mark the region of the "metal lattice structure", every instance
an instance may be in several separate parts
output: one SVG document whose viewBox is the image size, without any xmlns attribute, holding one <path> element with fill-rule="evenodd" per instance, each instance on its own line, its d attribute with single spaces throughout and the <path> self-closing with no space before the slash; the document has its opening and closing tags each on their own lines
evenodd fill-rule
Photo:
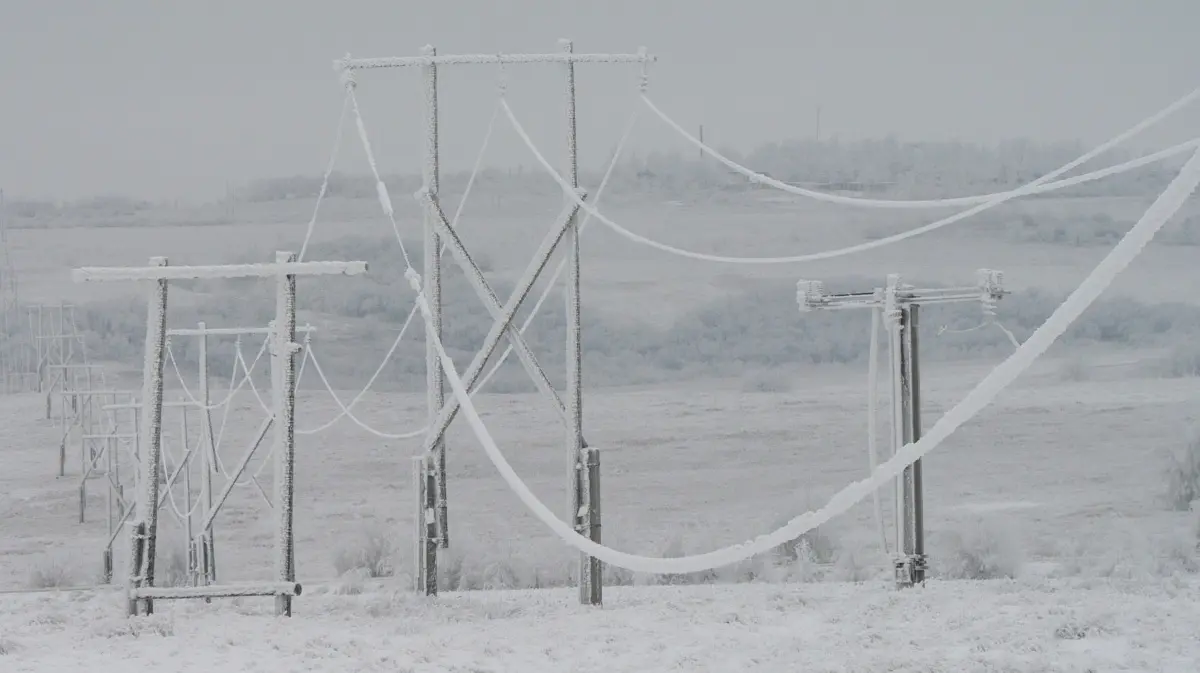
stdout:
<svg viewBox="0 0 1200 673">
<path fill-rule="evenodd" d="M 439 69 L 447 65 L 486 64 L 500 65 L 546 63 L 563 67 L 567 150 L 564 161 L 567 178 L 581 200 L 585 195 L 578 182 L 576 103 L 576 65 L 580 63 L 645 64 L 655 59 L 642 50 L 635 54 L 576 54 L 570 40 L 559 40 L 560 52 L 544 54 L 438 55 L 434 47 L 426 46 L 419 57 L 352 59 L 347 57 L 334 63 L 354 87 L 353 72 L 364 69 L 418 67 L 422 74 L 426 132 L 422 200 L 424 219 L 424 292 L 431 314 L 426 338 L 428 427 L 423 456 L 414 457 L 414 491 L 416 510 L 416 590 L 429 596 L 437 593 L 437 551 L 450 547 L 445 433 L 461 406 L 453 397 L 447 403 L 444 376 L 434 342 L 442 337 L 441 250 L 444 242 L 494 321 L 482 347 L 462 376 L 469 390 L 478 385 L 487 362 L 502 340 L 508 341 L 538 390 L 552 403 L 564 422 L 566 470 L 569 489 L 566 520 L 580 533 L 597 543 L 601 542 L 599 450 L 587 446 L 582 427 L 582 347 L 578 204 L 569 203 L 547 234 L 508 299 L 502 304 L 441 208 L 439 196 L 439 120 L 438 97 Z M 559 246 L 566 249 L 568 271 L 566 285 L 566 400 L 555 390 L 514 322 L 515 315 Z M 602 567 L 599 559 L 582 554 L 577 577 L 581 603 L 597 605 L 602 604 Z"/>
<path fill-rule="evenodd" d="M 297 355 L 303 348 L 296 341 L 296 276 L 360 275 L 367 272 L 366 262 L 297 262 L 294 252 L 276 252 L 275 263 L 169 267 L 165 257 L 152 258 L 148 267 L 89 267 L 74 269 L 75 282 L 152 281 L 153 287 L 148 300 L 147 327 L 139 424 L 138 491 L 129 538 L 128 615 L 153 614 L 154 599 L 208 598 L 238 596 L 274 596 L 277 615 L 291 616 L 293 598 L 300 594 L 301 587 L 296 581 L 293 518 L 295 443 L 295 399 Z M 169 280 L 228 278 L 274 278 L 277 286 L 276 314 L 270 333 L 273 408 L 245 462 L 272 426 L 276 472 L 274 506 L 277 522 L 275 581 L 243 586 L 155 587 L 158 522 L 163 494 L 161 479 L 148 477 L 163 470 L 162 434 L 164 403 L 164 367 L 167 351 L 167 309 Z M 176 476 L 187 467 L 193 447 L 187 448 L 167 482 L 168 491 Z M 199 528 L 208 531 L 220 505 L 213 505 Z"/>
</svg>

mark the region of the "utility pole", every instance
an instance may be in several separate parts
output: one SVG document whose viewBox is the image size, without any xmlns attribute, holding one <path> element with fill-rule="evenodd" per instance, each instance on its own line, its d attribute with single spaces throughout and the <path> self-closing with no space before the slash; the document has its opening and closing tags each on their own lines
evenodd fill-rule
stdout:
<svg viewBox="0 0 1200 673">
<path fill-rule="evenodd" d="M 892 423 L 893 455 L 903 446 L 919 440 L 921 436 L 920 369 L 919 364 L 919 309 L 921 305 L 972 302 L 978 301 L 983 305 L 985 317 L 992 315 L 995 303 L 1009 292 L 1003 290 L 1003 274 L 997 270 L 979 269 L 975 286 L 939 288 L 918 288 L 901 283 L 899 274 L 888 275 L 886 286 L 869 292 L 827 294 L 821 281 L 800 280 L 797 284 L 797 300 L 801 311 L 867 308 L 873 311 L 881 311 L 888 334 L 890 368 L 892 375 Z M 922 460 L 917 460 L 898 477 L 895 488 L 895 582 L 898 589 L 925 582 L 928 561 L 925 551 L 925 540 Z"/>
</svg>

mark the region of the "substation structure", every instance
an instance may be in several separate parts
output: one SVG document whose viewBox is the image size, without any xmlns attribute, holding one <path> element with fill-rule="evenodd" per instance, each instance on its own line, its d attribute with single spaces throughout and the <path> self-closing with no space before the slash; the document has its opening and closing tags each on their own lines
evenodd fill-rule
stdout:
<svg viewBox="0 0 1200 673">
<path fill-rule="evenodd" d="M 368 69 L 418 67 L 422 73 L 426 138 L 423 169 L 423 188 L 419 194 L 424 206 L 424 290 L 432 315 L 433 333 L 442 338 L 441 251 L 446 245 L 495 322 L 462 378 L 470 392 L 478 385 L 487 362 L 503 339 L 507 339 L 538 390 L 552 403 L 565 424 L 566 477 L 569 488 L 566 517 L 576 531 L 595 542 L 601 543 L 600 452 L 586 443 L 582 426 L 582 367 L 578 204 L 570 200 L 540 245 L 507 301 L 503 305 L 446 217 L 439 198 L 439 69 L 448 65 L 497 65 L 503 68 L 517 64 L 550 63 L 563 67 L 567 150 L 564 162 L 568 181 L 584 199 L 587 195 L 579 189 L 576 112 L 576 63 L 641 64 L 643 68 L 655 59 L 643 49 L 633 54 L 577 54 L 570 40 L 559 40 L 559 53 L 515 54 L 438 55 L 434 46 L 424 47 L 420 56 L 358 59 L 347 57 L 334 62 L 349 88 L 356 86 L 355 71 Z M 445 432 L 460 408 L 457 399 L 446 400 L 444 378 L 433 338 L 426 337 L 427 394 L 429 429 L 421 454 L 413 459 L 416 524 L 414 589 L 427 595 L 436 595 L 438 549 L 449 549 L 449 534 Z M 567 253 L 566 308 L 566 402 L 554 388 L 514 322 L 515 315 L 565 236 Z M 592 605 L 602 604 L 602 566 L 599 560 L 581 553 L 577 574 L 580 602 Z"/>
<path fill-rule="evenodd" d="M 277 252 L 275 263 L 169 267 L 165 257 L 152 257 L 147 267 L 86 267 L 73 270 L 75 282 L 148 281 L 154 283 L 148 302 L 146 342 L 140 410 L 140 435 L 143 443 L 138 458 L 138 492 L 130 528 L 130 553 L 127 611 L 129 615 L 152 614 L 154 599 L 274 596 L 277 615 L 291 616 L 293 597 L 300 595 L 301 585 L 296 582 L 293 521 L 295 445 L 295 402 L 297 354 L 303 347 L 296 342 L 296 277 L 301 276 L 357 275 L 367 273 L 366 262 L 297 262 L 294 252 Z M 154 583 L 159 510 L 163 503 L 160 479 L 146 476 L 159 474 L 162 469 L 163 374 L 167 342 L 167 317 L 168 284 L 171 279 L 275 278 L 277 287 L 276 311 L 271 338 L 272 392 L 273 412 L 269 419 L 274 428 L 275 478 L 274 510 L 277 516 L 276 573 L 275 581 L 242 585 L 178 587 L 156 587 Z M 186 454 L 173 471 L 177 475 L 187 463 Z M 207 515 L 200 530 L 206 530 L 216 509 Z M 255 447 L 268 430 L 265 422 Z"/>
<path fill-rule="evenodd" d="M 218 439 L 213 432 L 212 409 L 233 402 L 229 398 L 214 405 L 211 401 L 208 342 L 211 337 L 237 337 L 236 357 L 240 357 L 240 340 L 242 336 L 260 335 L 269 338 L 274 332 L 274 327 L 209 327 L 202 321 L 194 328 L 167 329 L 167 350 L 172 337 L 196 338 L 198 344 L 196 397 L 163 402 L 164 409 L 178 408 L 179 436 L 178 458 L 168 464 L 167 437 L 161 437 L 163 457 L 157 476 L 161 487 L 159 509 L 168 511 L 183 533 L 187 581 L 190 586 L 207 586 L 217 583 L 217 561 L 213 529 L 216 516 L 243 475 L 274 421 L 269 416 L 261 423 L 254 441 L 224 483 L 214 481 L 215 476 L 226 474 L 219 453 Z M 99 473 L 109 478 L 106 505 L 108 536 L 102 552 L 103 577 L 106 583 L 111 581 L 113 569 L 113 543 L 133 512 L 126 499 L 120 460 L 123 453 L 137 465 L 141 441 L 138 414 L 142 407 L 135 392 L 124 393 L 126 400 L 102 405 L 101 409 L 107 413 L 108 425 L 102 433 L 84 435 L 85 441 L 91 440 L 92 461 L 80 484 L 80 523 L 84 523 L 87 500 L 86 489 L 88 477 Z M 271 498 L 254 473 L 248 478 L 270 510 L 274 508 Z M 192 443 L 189 429 L 189 412 L 193 409 L 199 414 L 199 438 Z M 184 494 L 182 510 L 175 506 L 174 489 L 182 485 Z M 297 334 L 311 334 L 316 328 L 306 325 L 296 327 Z M 101 473 L 98 466 L 103 462 L 106 466 Z"/>
<path fill-rule="evenodd" d="M 920 288 L 901 283 L 899 274 L 888 274 L 885 286 L 869 292 L 826 294 L 822 281 L 800 280 L 797 284 L 797 299 L 801 312 L 866 308 L 879 314 L 872 319 L 881 318 L 888 335 L 892 411 L 891 418 L 893 455 L 902 447 L 921 438 L 921 413 L 919 349 L 919 310 L 922 305 L 979 302 L 983 305 L 985 317 L 1005 294 L 1002 271 L 979 269 L 975 286 L 939 288 Z M 894 566 L 896 586 L 902 588 L 925 582 L 928 565 L 925 542 L 922 460 L 918 459 L 897 478 L 895 486 L 895 547 Z"/>
</svg>

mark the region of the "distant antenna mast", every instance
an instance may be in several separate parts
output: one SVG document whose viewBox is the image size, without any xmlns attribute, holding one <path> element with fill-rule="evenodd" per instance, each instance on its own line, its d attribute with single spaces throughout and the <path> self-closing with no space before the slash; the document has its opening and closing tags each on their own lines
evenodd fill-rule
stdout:
<svg viewBox="0 0 1200 673">
<path fill-rule="evenodd" d="M 704 142 L 704 126 L 701 124 L 699 127 L 699 140 L 702 145 Z M 699 152 L 699 156 L 700 160 L 704 160 L 704 152 L 702 148 Z"/>
<path fill-rule="evenodd" d="M 821 120 L 822 106 L 818 103 L 816 110 L 815 130 L 814 137 L 816 141 L 820 141 L 821 131 Z"/>
</svg>

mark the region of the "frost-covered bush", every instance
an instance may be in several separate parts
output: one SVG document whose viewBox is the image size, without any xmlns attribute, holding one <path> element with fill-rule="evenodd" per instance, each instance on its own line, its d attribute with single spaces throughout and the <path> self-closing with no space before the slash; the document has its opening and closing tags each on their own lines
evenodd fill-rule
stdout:
<svg viewBox="0 0 1200 673">
<path fill-rule="evenodd" d="M 36 589 L 47 589 L 67 587 L 72 585 L 74 581 L 74 573 L 63 558 L 47 556 L 41 559 L 29 572 L 29 587 Z"/>
<path fill-rule="evenodd" d="M 593 309 L 584 312 L 584 377 L 591 386 L 636 385 L 714 377 L 744 378 L 745 391 L 783 392 L 791 385 L 779 372 L 809 364 L 859 363 L 867 355 L 869 330 L 863 315 L 848 311 L 800 313 L 796 308 L 793 283 L 765 279 L 736 294 L 710 299 L 664 326 L 636 322 L 637 313 L 615 317 Z M 367 352 L 385 353 L 412 307 L 393 241 L 356 236 L 312 244 L 309 258 L 367 260 L 372 273 L 331 283 L 300 281 L 302 317 L 334 326 L 317 332 L 313 346 L 334 386 L 349 388 L 361 385 L 375 370 L 379 359 L 362 355 Z M 1093 343 L 1172 347 L 1200 329 L 1200 307 L 1172 304 L 1149 305 L 1123 298 L 1102 299 L 1085 312 L 1060 340 L 1066 346 Z M 231 285 L 227 282 L 197 281 L 186 301 L 171 302 L 169 324 L 265 324 L 273 316 L 274 300 L 270 284 Z M 125 362 L 137 368 L 145 336 L 145 302 L 137 298 L 88 304 L 78 309 L 78 321 L 93 359 Z M 930 305 L 921 316 L 932 335 L 922 340 L 922 357 L 933 361 L 1010 353 L 1013 346 L 999 329 L 952 332 L 980 325 L 982 315 L 977 304 Z M 444 318 L 443 342 L 455 362 L 470 362 L 494 321 L 457 267 L 448 265 L 443 276 Z M 566 317 L 553 297 L 525 330 L 525 337 L 554 384 L 562 386 L 564 377 Z M 1031 290 L 1010 294 L 998 305 L 998 320 L 1023 341 L 1058 307 L 1061 297 Z M 414 390 L 424 385 L 425 357 L 419 323 L 410 330 L 376 383 L 375 390 Z M 493 392 L 528 392 L 531 388 L 517 358 L 509 358 L 496 376 Z M 230 339 L 210 344 L 210 369 L 216 377 L 232 371 L 235 347 Z M 180 367 L 194 371 L 198 348 L 195 340 L 181 339 L 171 344 Z M 828 279 L 831 292 L 872 289 L 881 279 Z M 1172 367 L 1182 375 L 1200 371 L 1200 358 L 1181 350 Z M 512 285 L 499 277 L 492 283 L 500 297 L 508 294 Z M 910 282 L 935 287 L 940 279 L 909 278 Z M 516 322 L 523 323 L 532 306 L 523 307 Z M 304 386 L 321 385 L 315 377 L 305 377 Z M 412 263 L 422 266 L 417 250 Z"/>
<path fill-rule="evenodd" d="M 980 518 L 960 524 L 933 537 L 932 569 L 940 578 L 953 579 L 984 580 L 1018 577 L 1023 565 L 1024 553 L 1018 536 L 1012 527 L 996 519 Z"/>
<path fill-rule="evenodd" d="M 1165 474 L 1165 490 L 1164 497 L 1168 507 L 1175 510 L 1188 510 L 1194 502 L 1200 500 L 1200 430 L 1193 428 L 1183 446 L 1167 452 Z"/>
<path fill-rule="evenodd" d="M 361 571 L 368 578 L 391 577 L 394 572 L 394 545 L 391 538 L 379 528 L 369 528 L 361 530 L 356 538 L 340 545 L 333 559 L 334 569 L 340 577 L 352 571 Z"/>
</svg>

